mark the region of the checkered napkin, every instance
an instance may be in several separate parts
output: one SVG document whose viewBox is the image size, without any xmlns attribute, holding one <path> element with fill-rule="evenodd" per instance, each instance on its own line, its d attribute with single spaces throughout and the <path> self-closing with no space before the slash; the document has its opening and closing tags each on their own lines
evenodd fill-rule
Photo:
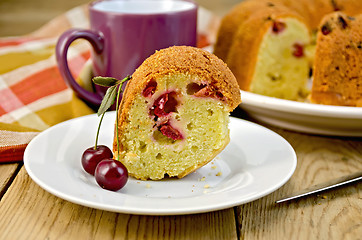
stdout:
<svg viewBox="0 0 362 240">
<path fill-rule="evenodd" d="M 27 36 L 0 38 L 0 162 L 7 162 L 22 161 L 25 148 L 32 138 L 47 128 L 63 121 L 88 114 L 95 113 L 84 102 L 77 98 L 71 89 L 66 85 L 57 68 L 55 54 L 55 45 L 60 34 L 70 28 L 89 28 L 87 6 L 79 6 L 54 19 L 38 30 Z M 89 73 L 84 66 L 89 65 L 90 52 L 89 45 L 84 41 L 78 40 L 73 43 L 68 52 L 68 60 L 70 69 L 74 76 L 78 78 L 79 83 L 89 87 Z M 218 18 L 203 8 L 200 8 L 198 18 L 198 47 L 207 47 L 212 45 L 219 22 Z"/>
</svg>

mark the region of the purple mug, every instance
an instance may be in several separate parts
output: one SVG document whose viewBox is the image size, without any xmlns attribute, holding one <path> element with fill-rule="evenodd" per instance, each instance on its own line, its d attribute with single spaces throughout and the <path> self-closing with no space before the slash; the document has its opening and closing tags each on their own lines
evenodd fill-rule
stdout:
<svg viewBox="0 0 362 240">
<path fill-rule="evenodd" d="M 89 5 L 90 30 L 82 29 L 71 29 L 63 33 L 58 40 L 56 48 L 56 56 L 59 70 L 62 76 L 68 84 L 80 98 L 84 100 L 93 107 L 99 107 L 107 88 L 94 85 L 94 92 L 91 92 L 81 87 L 75 80 L 69 70 L 67 59 L 68 48 L 73 41 L 79 38 L 89 41 L 92 46 L 91 59 L 92 59 L 93 75 L 98 76 L 113 77 L 118 79 L 122 79 L 128 75 L 132 75 L 134 71 L 143 61 L 157 50 L 176 45 L 181 45 L 196 46 L 197 22 L 197 4 L 191 0 L 103 0 L 94 2 Z"/>
</svg>

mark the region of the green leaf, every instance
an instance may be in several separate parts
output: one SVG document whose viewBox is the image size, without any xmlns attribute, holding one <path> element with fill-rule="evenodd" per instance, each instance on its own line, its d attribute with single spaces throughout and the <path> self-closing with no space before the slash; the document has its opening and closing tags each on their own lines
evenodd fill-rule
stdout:
<svg viewBox="0 0 362 240">
<path fill-rule="evenodd" d="M 97 114 L 99 116 L 101 115 L 109 109 L 107 108 L 110 108 L 114 102 L 117 95 L 117 89 L 118 85 L 116 85 L 108 88 L 99 108 Z"/>
<path fill-rule="evenodd" d="M 108 87 L 114 86 L 120 84 L 121 81 L 115 78 L 109 77 L 105 77 L 97 76 L 92 79 L 92 81 L 96 84 L 101 86 Z"/>
<path fill-rule="evenodd" d="M 97 113 L 98 116 L 102 115 L 105 112 L 111 107 L 115 100 L 118 95 L 118 98 L 121 91 L 122 93 L 122 87 L 124 83 L 132 78 L 131 76 L 127 76 L 127 77 L 121 80 L 118 80 L 114 78 L 106 77 L 96 77 L 92 80 L 96 83 L 94 80 L 96 78 L 97 78 L 97 80 L 103 81 L 104 79 L 108 79 L 107 81 L 110 79 L 112 80 L 109 81 L 110 84 L 112 83 L 110 81 L 113 81 L 115 85 L 110 85 L 109 87 L 106 92 L 105 96 L 103 98 L 100 106 Z M 119 90 L 117 94 L 117 88 L 119 85 L 120 91 Z"/>
</svg>

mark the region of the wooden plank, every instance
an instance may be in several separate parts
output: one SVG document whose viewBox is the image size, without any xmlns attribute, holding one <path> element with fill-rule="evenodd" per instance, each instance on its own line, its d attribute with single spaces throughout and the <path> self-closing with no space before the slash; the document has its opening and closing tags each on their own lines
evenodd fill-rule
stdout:
<svg viewBox="0 0 362 240">
<path fill-rule="evenodd" d="M 1 163 L 0 166 L 0 200 L 6 191 L 9 186 L 13 180 L 15 176 L 15 175 L 18 171 L 19 163 Z"/>
<path fill-rule="evenodd" d="M 362 183 L 330 191 L 306 198 L 284 203 L 279 205 L 274 204 L 274 201 L 283 196 L 316 184 L 352 173 L 362 169 L 362 141 L 350 139 L 318 137 L 276 130 L 288 140 L 297 152 L 298 160 L 298 166 L 290 181 L 280 189 L 268 196 L 238 208 L 238 220 L 241 239 L 338 239 L 361 239 L 362 233 L 362 200 L 361 195 Z"/>
<path fill-rule="evenodd" d="M 17 239 L 125 239 L 237 239 L 234 210 L 230 209 L 202 214 L 179 216 L 143 216 L 122 214 L 98 210 L 82 206 L 68 202 L 56 197 L 45 191 L 32 181 L 26 172 L 22 167 L 14 182 L 4 196 L 1 202 L 0 209 L 0 238 Z"/>
<path fill-rule="evenodd" d="M 37 29 L 55 17 L 64 13 L 72 8 L 89 2 L 89 0 L 65 0 L 61 1 L 57 0 L 34 0 L 30 1 L 26 0 L 0 0 L 0 36 L 13 36 L 27 34 Z"/>
</svg>

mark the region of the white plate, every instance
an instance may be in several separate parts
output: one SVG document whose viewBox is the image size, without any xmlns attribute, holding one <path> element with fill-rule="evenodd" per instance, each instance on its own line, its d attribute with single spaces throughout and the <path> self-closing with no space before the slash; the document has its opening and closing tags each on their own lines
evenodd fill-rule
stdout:
<svg viewBox="0 0 362 240">
<path fill-rule="evenodd" d="M 247 112 L 251 117 L 264 123 L 291 130 L 308 133 L 335 136 L 339 136 L 362 137 L 362 107 L 354 107 L 336 106 L 315 104 L 299 102 L 275 98 L 252 93 L 243 91 L 241 91 L 242 102 L 239 106 Z"/>
<path fill-rule="evenodd" d="M 89 115 L 61 123 L 41 133 L 31 141 L 25 151 L 24 162 L 27 172 L 34 181 L 47 191 L 61 198 L 81 205 L 104 210 L 133 214 L 160 215 L 191 214 L 223 209 L 243 204 L 267 195 L 282 186 L 292 175 L 295 169 L 297 161 L 295 152 L 288 142 L 275 133 L 259 125 L 243 120 L 232 118 L 230 123 L 231 139 L 230 143 L 223 152 L 207 165 L 181 179 L 169 179 L 158 181 L 140 181 L 130 177 L 125 187 L 117 192 L 105 190 L 98 186 L 93 176 L 86 173 L 82 168 L 80 159 L 83 151 L 94 144 L 96 128 L 99 118 L 95 115 Z M 111 146 L 115 116 L 114 112 L 110 112 L 105 115 L 102 125 L 99 143 Z M 218 171 L 223 175 L 217 176 Z"/>
</svg>

